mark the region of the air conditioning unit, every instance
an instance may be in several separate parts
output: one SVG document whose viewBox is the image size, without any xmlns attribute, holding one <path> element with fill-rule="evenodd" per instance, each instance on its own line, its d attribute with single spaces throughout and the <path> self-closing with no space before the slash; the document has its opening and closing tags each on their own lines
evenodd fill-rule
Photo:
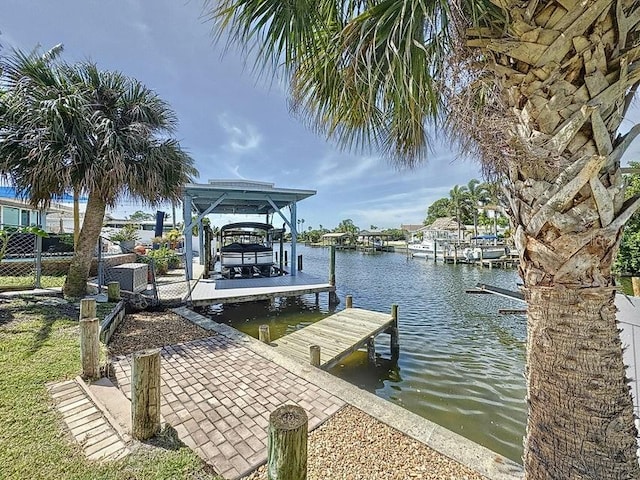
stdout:
<svg viewBox="0 0 640 480">
<path fill-rule="evenodd" d="M 147 289 L 148 279 L 148 265 L 143 263 L 127 263 L 119 265 L 110 268 L 106 278 L 107 282 L 116 281 L 120 283 L 121 290 L 139 293 Z"/>
</svg>

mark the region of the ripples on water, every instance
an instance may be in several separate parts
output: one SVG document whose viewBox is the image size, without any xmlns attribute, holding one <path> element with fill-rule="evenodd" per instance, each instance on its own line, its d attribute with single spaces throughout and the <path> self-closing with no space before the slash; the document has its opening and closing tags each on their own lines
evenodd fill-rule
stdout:
<svg viewBox="0 0 640 480">
<path fill-rule="evenodd" d="M 525 318 L 521 316 L 496 314 L 499 308 L 522 308 L 522 303 L 491 295 L 471 295 L 464 292 L 480 282 L 514 290 L 519 279 L 516 270 L 487 269 L 466 265 L 447 265 L 423 259 L 411 259 L 402 254 L 365 255 L 357 252 L 336 252 L 336 278 L 338 294 L 342 301 L 338 309 L 344 308 L 344 295 L 354 295 L 354 306 L 379 311 L 389 311 L 393 303 L 399 304 L 400 356 L 396 366 L 390 363 L 388 335 L 381 335 L 376 339 L 377 365 L 368 365 L 366 352 L 357 352 L 331 371 L 335 375 L 393 402 L 516 461 L 520 461 L 526 416 L 524 373 Z M 316 305 L 314 295 L 277 301 L 212 307 L 208 313 L 218 321 L 224 321 L 257 338 L 259 324 L 269 324 L 272 338 L 276 338 L 308 325 L 330 314 L 326 294 L 321 294 L 320 304 Z M 305 272 L 326 280 L 328 276 L 329 249 L 299 246 L 299 253 L 303 254 Z"/>
</svg>

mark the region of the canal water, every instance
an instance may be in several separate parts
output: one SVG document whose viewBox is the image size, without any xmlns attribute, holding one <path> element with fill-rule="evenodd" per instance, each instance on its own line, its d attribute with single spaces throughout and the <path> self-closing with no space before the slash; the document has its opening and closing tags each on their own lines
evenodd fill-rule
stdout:
<svg viewBox="0 0 640 480">
<path fill-rule="evenodd" d="M 354 306 L 379 311 L 390 311 L 393 302 L 399 305 L 400 356 L 396 364 L 390 362 L 389 335 L 380 335 L 376 340 L 377 365 L 368 364 L 366 352 L 357 352 L 331 371 L 335 375 L 485 446 L 520 463 L 526 416 L 524 374 L 526 325 L 524 316 L 497 314 L 499 308 L 523 308 L 523 303 L 492 295 L 472 295 L 464 292 L 480 282 L 516 291 L 519 278 L 516 270 L 489 269 L 468 265 L 448 265 L 395 253 L 368 255 L 352 251 L 338 251 L 336 255 L 336 284 L 341 303 L 336 309 L 343 309 L 345 294 L 354 295 Z M 259 324 L 269 324 L 272 340 L 331 315 L 326 294 L 321 294 L 320 303 L 316 304 L 314 295 L 271 302 L 210 307 L 209 314 L 217 321 L 227 323 L 257 338 Z M 329 267 L 329 249 L 298 246 L 298 253 L 303 255 L 304 272 L 327 280 Z"/>
</svg>

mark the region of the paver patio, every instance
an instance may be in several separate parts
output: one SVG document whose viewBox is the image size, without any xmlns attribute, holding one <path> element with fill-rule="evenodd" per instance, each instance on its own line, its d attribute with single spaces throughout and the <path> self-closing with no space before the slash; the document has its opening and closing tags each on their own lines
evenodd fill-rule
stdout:
<svg viewBox="0 0 640 480">
<path fill-rule="evenodd" d="M 161 351 L 161 365 L 162 387 L 161 412 L 165 421 L 176 429 L 179 438 L 224 477 L 230 479 L 242 477 L 266 461 L 268 415 L 279 406 L 286 403 L 293 403 L 305 408 L 309 417 L 309 430 L 315 428 L 345 405 L 341 399 L 222 335 L 213 337 L 165 347 Z M 129 399 L 132 366 L 131 355 L 112 358 L 114 380 Z"/>
</svg>

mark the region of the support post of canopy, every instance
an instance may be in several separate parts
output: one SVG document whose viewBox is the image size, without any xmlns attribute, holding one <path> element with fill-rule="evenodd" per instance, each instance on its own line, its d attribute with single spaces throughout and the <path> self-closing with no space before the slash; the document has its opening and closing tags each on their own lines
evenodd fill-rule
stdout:
<svg viewBox="0 0 640 480">
<path fill-rule="evenodd" d="M 291 213 L 291 231 L 292 235 L 291 246 L 291 275 L 296 277 L 297 273 L 297 265 L 295 260 L 297 257 L 297 211 L 296 202 L 293 202 L 290 207 Z"/>
<path fill-rule="evenodd" d="M 185 276 L 187 281 L 192 280 L 193 269 L 192 265 L 193 259 L 192 238 L 191 234 L 192 222 L 191 218 L 192 210 L 192 197 L 186 193 L 183 198 L 183 209 L 184 237 L 185 243 L 184 247 L 185 251 Z"/>
</svg>

